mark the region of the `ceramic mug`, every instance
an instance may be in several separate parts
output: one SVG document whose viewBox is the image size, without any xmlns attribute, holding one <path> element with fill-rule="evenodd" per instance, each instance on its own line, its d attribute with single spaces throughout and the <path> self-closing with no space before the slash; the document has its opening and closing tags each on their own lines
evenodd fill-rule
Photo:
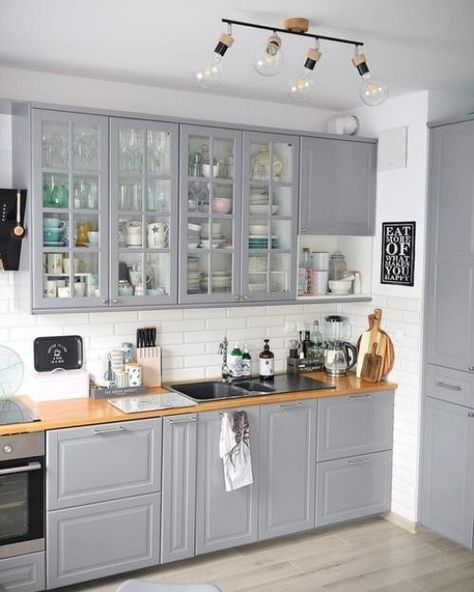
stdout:
<svg viewBox="0 0 474 592">
<path fill-rule="evenodd" d="M 47 266 L 49 274 L 63 274 L 63 255 L 59 253 L 47 253 Z"/>
<path fill-rule="evenodd" d="M 71 291 L 69 286 L 67 286 L 57 287 L 58 297 L 62 298 L 66 298 L 71 296 Z"/>
<path fill-rule="evenodd" d="M 56 280 L 48 280 L 46 283 L 46 289 L 45 294 L 47 298 L 56 298 L 58 294 L 57 293 L 57 285 Z"/>
<path fill-rule="evenodd" d="M 97 247 L 99 242 L 99 232 L 97 231 L 88 231 L 88 239 L 89 247 Z"/>
<path fill-rule="evenodd" d="M 83 282 L 75 282 L 74 285 L 74 297 L 84 297 L 85 295 L 86 284 Z"/>
<path fill-rule="evenodd" d="M 63 230 L 65 226 L 65 222 L 61 220 L 58 218 L 49 217 L 45 217 L 43 220 L 43 226 L 44 228 L 53 229 Z"/>
<path fill-rule="evenodd" d="M 142 383 L 142 369 L 141 365 L 137 363 L 132 362 L 125 364 L 125 370 L 128 376 L 128 386 L 140 386 Z"/>
<path fill-rule="evenodd" d="M 161 222 L 156 222 L 147 224 L 147 228 L 148 248 L 167 248 L 168 244 L 169 234 L 169 224 Z"/>
<path fill-rule="evenodd" d="M 125 240 L 127 246 L 140 247 L 142 246 L 142 223 L 138 221 L 130 221 L 125 224 Z"/>
<path fill-rule="evenodd" d="M 64 257 L 63 262 L 63 267 L 64 273 L 68 274 L 69 276 L 71 269 L 70 262 L 70 258 L 68 257 Z M 79 270 L 79 259 L 75 258 L 74 259 L 74 273 L 77 273 Z"/>
<path fill-rule="evenodd" d="M 134 286 L 141 285 L 143 282 L 143 275 L 141 271 L 133 270 L 129 270 L 130 283 Z M 146 274 L 145 278 L 147 286 L 148 285 L 149 285 L 151 281 L 151 276 L 150 274 Z"/>
</svg>

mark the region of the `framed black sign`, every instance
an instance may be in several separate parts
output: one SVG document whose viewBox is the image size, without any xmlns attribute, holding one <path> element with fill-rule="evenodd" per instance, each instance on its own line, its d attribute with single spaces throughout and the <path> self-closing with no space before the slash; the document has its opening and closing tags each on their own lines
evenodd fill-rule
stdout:
<svg viewBox="0 0 474 592">
<path fill-rule="evenodd" d="M 391 222 L 382 224 L 382 247 L 381 270 L 381 283 L 405 286 L 414 286 L 415 246 L 416 222 L 412 222 Z"/>
<path fill-rule="evenodd" d="M 76 369 L 81 369 L 83 362 L 83 348 L 82 337 L 75 335 L 68 336 L 39 337 L 34 340 L 34 367 L 37 372 L 51 371 L 60 368 L 65 370 Z"/>
</svg>

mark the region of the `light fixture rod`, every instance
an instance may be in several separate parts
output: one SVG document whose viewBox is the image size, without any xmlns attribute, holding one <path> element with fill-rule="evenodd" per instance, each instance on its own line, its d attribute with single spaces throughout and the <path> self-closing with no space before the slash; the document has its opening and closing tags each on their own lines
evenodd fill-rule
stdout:
<svg viewBox="0 0 474 592">
<path fill-rule="evenodd" d="M 288 34 L 296 35 L 302 37 L 307 37 L 319 40 L 323 40 L 352 45 L 358 47 L 364 45 L 364 43 L 357 41 L 346 39 L 314 34 L 289 30 L 272 26 L 267 26 L 254 23 L 243 22 L 230 19 L 222 18 L 222 22 L 227 24 L 259 29 Z"/>
</svg>

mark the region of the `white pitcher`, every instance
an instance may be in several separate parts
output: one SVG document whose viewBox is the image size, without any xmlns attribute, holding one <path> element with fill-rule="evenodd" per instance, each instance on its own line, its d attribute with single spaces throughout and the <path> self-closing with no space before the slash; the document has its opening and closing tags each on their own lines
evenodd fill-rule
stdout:
<svg viewBox="0 0 474 592">
<path fill-rule="evenodd" d="M 148 248 L 168 248 L 169 232 L 169 224 L 162 222 L 155 222 L 147 224 L 147 228 Z"/>
<path fill-rule="evenodd" d="M 125 241 L 127 246 L 142 247 L 142 223 L 139 221 L 130 221 L 125 224 Z"/>
</svg>

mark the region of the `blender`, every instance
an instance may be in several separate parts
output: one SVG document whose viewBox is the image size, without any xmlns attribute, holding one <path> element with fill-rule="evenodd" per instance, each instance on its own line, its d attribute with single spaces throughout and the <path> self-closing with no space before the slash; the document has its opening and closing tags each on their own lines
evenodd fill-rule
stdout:
<svg viewBox="0 0 474 592">
<path fill-rule="evenodd" d="M 327 337 L 327 341 L 324 359 L 324 368 L 326 373 L 332 376 L 341 376 L 346 374 L 356 364 L 357 358 L 357 351 L 355 347 L 347 341 L 350 334 L 350 328 L 345 318 L 339 315 L 329 315 L 325 320 L 325 332 Z"/>
</svg>

